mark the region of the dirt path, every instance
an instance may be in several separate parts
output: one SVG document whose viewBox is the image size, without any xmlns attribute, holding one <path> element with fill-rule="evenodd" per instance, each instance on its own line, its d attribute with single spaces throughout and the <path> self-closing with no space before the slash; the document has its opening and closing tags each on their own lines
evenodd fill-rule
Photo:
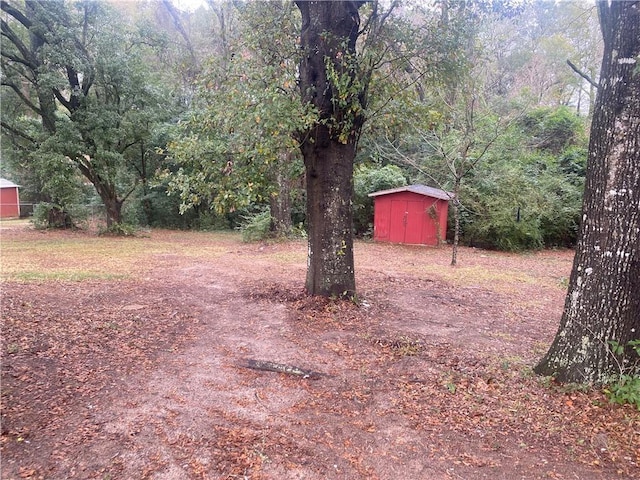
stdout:
<svg viewBox="0 0 640 480">
<path fill-rule="evenodd" d="M 553 281 L 567 274 L 571 259 L 568 251 L 529 256 L 494 255 L 465 249 L 466 275 L 431 270 L 446 260 L 446 251 L 425 250 L 358 244 L 359 302 L 355 303 L 306 298 L 301 289 L 304 277 L 304 244 L 265 245 L 224 244 L 224 252 L 206 260 L 180 253 L 193 238 L 185 235 L 173 253 L 150 254 L 153 266 L 142 279 L 126 282 L 99 281 L 43 283 L 6 282 L 3 287 L 4 354 L 3 363 L 3 446 L 2 478 L 163 479 L 440 479 L 633 478 L 638 472 L 638 414 L 631 409 L 605 405 L 600 394 L 550 388 L 531 375 L 528 368 L 553 335 L 564 293 Z M 324 374 L 317 380 L 242 367 L 248 357 L 312 369 Z M 507 272 L 527 269 L 527 278 L 514 282 Z"/>
</svg>

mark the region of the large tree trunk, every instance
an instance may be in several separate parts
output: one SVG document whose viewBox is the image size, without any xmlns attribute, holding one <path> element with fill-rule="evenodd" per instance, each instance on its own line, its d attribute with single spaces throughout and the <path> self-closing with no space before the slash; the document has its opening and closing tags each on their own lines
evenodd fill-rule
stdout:
<svg viewBox="0 0 640 480">
<path fill-rule="evenodd" d="M 604 382 L 638 360 L 631 348 L 626 351 L 627 364 L 614 354 L 609 342 L 627 345 L 629 341 L 640 339 L 640 72 L 640 2 L 615 1 L 598 3 L 605 48 L 591 134 L 581 230 L 561 324 L 550 350 L 535 369 L 538 374 L 553 375 L 561 382 Z M 632 367 L 637 374 L 639 366 Z"/>
<path fill-rule="evenodd" d="M 348 296 L 355 293 L 352 222 L 353 166 L 357 141 L 362 125 L 362 111 L 366 87 L 357 78 L 358 72 L 355 63 L 355 46 L 360 24 L 358 10 L 363 2 L 349 1 L 334 1 L 318 2 L 296 1 L 302 17 L 301 45 L 303 52 L 300 68 L 300 83 L 302 99 L 316 107 L 320 117 L 318 123 L 304 135 L 301 148 L 305 162 L 307 189 L 307 217 L 309 232 L 308 266 L 306 288 L 311 295 L 330 296 Z M 331 81 L 337 74 L 342 80 L 339 86 Z"/>
<path fill-rule="evenodd" d="M 117 224 L 122 224 L 122 209 L 123 201 L 117 198 L 111 197 L 103 201 L 105 206 L 107 227 L 110 228 Z"/>
<path fill-rule="evenodd" d="M 303 150 L 305 161 L 307 190 L 308 258 L 306 287 L 309 294 L 324 296 L 349 296 L 355 294 L 355 278 L 353 248 L 352 219 L 353 171 L 354 146 L 341 144 L 337 142 L 331 142 L 323 145 L 304 143 Z"/>
<path fill-rule="evenodd" d="M 81 157 L 75 159 L 78 168 L 83 175 L 92 183 L 103 203 L 105 207 L 106 215 L 106 222 L 108 229 L 114 225 L 122 223 L 122 207 L 128 195 L 123 198 L 119 198 L 115 185 L 102 177 L 95 169 L 90 166 L 90 159 Z"/>
</svg>

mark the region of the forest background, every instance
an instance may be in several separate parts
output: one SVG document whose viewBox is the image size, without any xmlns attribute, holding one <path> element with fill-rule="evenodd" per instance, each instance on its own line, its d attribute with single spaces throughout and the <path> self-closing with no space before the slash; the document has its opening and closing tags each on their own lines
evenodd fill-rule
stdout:
<svg viewBox="0 0 640 480">
<path fill-rule="evenodd" d="M 290 2 L 207 1 L 194 11 L 184 11 L 168 0 L 156 1 L 2 2 L 2 176 L 22 185 L 21 200 L 35 204 L 34 220 L 38 226 L 77 226 L 92 212 L 103 211 L 108 228 L 126 231 L 129 225 L 198 229 L 243 228 L 247 236 L 305 234 L 305 187 L 299 135 L 318 118 L 313 108 L 302 103 L 298 85 L 300 11 Z M 359 39 L 357 65 L 368 65 L 371 76 L 363 129 L 358 139 L 354 183 L 353 215 L 356 236 L 372 235 L 372 205 L 369 192 L 420 182 L 457 193 L 452 212 L 458 209 L 461 239 L 465 244 L 509 250 L 573 245 L 576 241 L 584 183 L 590 116 L 595 98 L 602 48 L 596 8 L 588 2 L 438 2 L 375 2 L 362 7 L 362 17 L 384 19 L 375 35 Z M 340 85 L 340 72 L 334 72 L 333 84 Z M 353 85 L 345 83 L 345 102 Z"/>
</svg>

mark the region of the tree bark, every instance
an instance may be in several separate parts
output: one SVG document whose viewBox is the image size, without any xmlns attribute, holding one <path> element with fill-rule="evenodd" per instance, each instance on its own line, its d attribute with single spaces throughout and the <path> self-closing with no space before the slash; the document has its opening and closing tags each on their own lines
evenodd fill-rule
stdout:
<svg viewBox="0 0 640 480">
<path fill-rule="evenodd" d="M 293 156 L 291 152 L 286 152 L 279 155 L 278 163 L 275 169 L 275 183 L 278 187 L 278 192 L 271 195 L 270 201 L 271 231 L 278 236 L 285 236 L 289 235 L 292 229 L 291 208 L 291 179 L 287 172 L 288 167 L 293 160 Z"/>
<path fill-rule="evenodd" d="M 460 191 L 461 177 L 456 174 L 455 177 L 453 196 L 454 229 L 454 234 L 452 252 L 451 266 L 457 266 L 457 261 L 458 251 L 460 235 L 460 204 L 459 197 Z"/>
<path fill-rule="evenodd" d="M 534 370 L 539 374 L 556 376 L 560 382 L 603 383 L 622 371 L 639 373 L 638 357 L 629 347 L 621 358 L 615 355 L 609 341 L 625 346 L 631 341 L 640 339 L 640 75 L 640 2 L 613 1 L 598 3 L 604 42 L 604 53 L 591 133 L 581 229 L 563 315 L 559 329 L 550 350 Z"/>
<path fill-rule="evenodd" d="M 106 200 L 103 197 L 103 202 L 105 206 L 106 214 L 106 218 L 107 228 L 110 228 L 117 224 L 122 223 L 122 207 L 123 203 L 120 199 L 112 197 Z"/>
<path fill-rule="evenodd" d="M 352 225 L 353 166 L 354 150 L 353 145 L 345 145 L 331 141 L 328 145 L 317 148 L 317 144 L 307 143 L 303 144 L 303 154 L 305 159 L 307 192 L 308 252 L 306 288 L 311 295 L 328 296 L 350 296 L 355 294 L 355 279 Z"/>
<path fill-rule="evenodd" d="M 302 15 L 301 45 L 303 52 L 300 68 L 300 86 L 303 103 L 310 102 L 318 111 L 319 119 L 312 129 L 303 133 L 301 148 L 304 159 L 307 185 L 308 263 L 306 287 L 309 294 L 323 296 L 350 296 L 355 294 L 355 281 L 352 222 L 353 166 L 357 141 L 363 122 L 362 113 L 366 87 L 359 83 L 355 66 L 355 50 L 360 22 L 358 11 L 363 2 L 342 1 L 296 1 Z M 348 81 L 335 86 L 328 68 Z"/>
</svg>

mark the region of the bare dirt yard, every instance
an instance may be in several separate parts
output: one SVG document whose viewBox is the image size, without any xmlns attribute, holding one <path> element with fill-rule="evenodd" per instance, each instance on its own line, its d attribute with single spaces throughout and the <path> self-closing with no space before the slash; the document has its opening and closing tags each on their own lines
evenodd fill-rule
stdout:
<svg viewBox="0 0 640 480">
<path fill-rule="evenodd" d="M 531 368 L 545 352 L 557 329 L 573 255 L 571 251 L 509 254 L 462 248 L 458 268 L 449 267 L 450 249 L 356 243 L 358 297 L 349 302 L 305 296 L 306 242 L 245 244 L 236 234 L 153 231 L 131 238 L 104 238 L 88 232 L 38 232 L 23 224 L 3 224 L 1 231 L 2 287 L 2 479 L 421 479 L 640 479 L 640 413 L 632 407 L 613 405 L 599 392 L 576 386 L 561 386 L 533 374 Z M 309 375 L 254 369 L 268 361 L 314 373 Z"/>
</svg>

